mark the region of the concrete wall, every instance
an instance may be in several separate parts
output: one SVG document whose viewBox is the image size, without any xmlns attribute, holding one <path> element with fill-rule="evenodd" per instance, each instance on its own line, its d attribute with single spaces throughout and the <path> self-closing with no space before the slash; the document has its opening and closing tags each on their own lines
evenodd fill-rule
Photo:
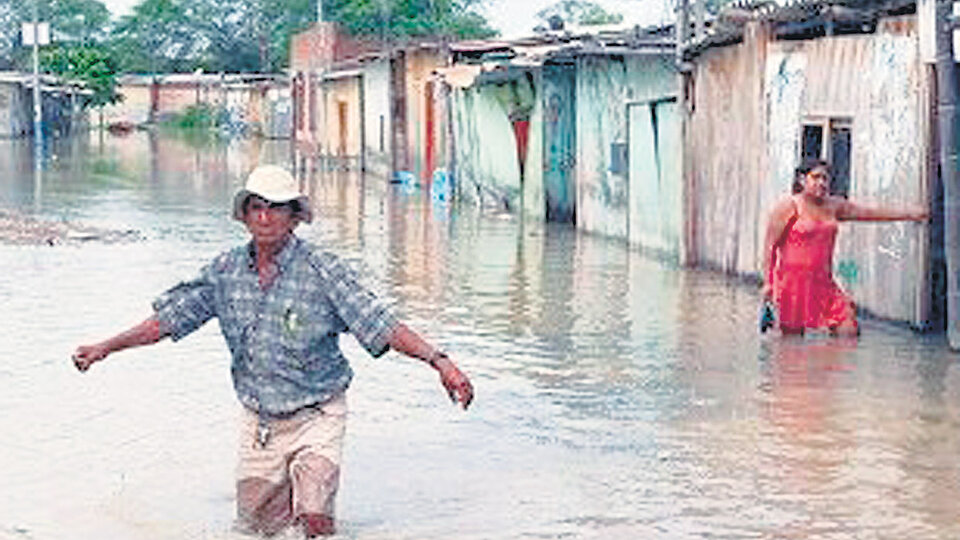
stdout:
<svg viewBox="0 0 960 540">
<path fill-rule="evenodd" d="M 117 91 L 124 97 L 121 102 L 103 107 L 102 115 L 105 125 L 121 122 L 139 125 L 184 113 L 189 108 L 204 104 L 217 109 L 224 108 L 233 127 L 275 138 L 284 138 L 290 136 L 290 91 L 286 81 L 258 81 L 252 82 L 223 80 L 207 76 L 192 82 L 165 82 L 163 76 L 155 86 L 149 77 L 141 77 L 121 82 Z M 99 112 L 94 111 L 93 123 L 99 122 Z"/>
<path fill-rule="evenodd" d="M 405 58 L 406 74 L 405 80 L 407 145 L 406 149 L 394 149 L 394 151 L 405 151 L 407 155 L 407 162 L 413 175 L 422 182 L 428 182 L 434 172 L 427 166 L 427 147 L 432 144 L 435 149 L 438 141 L 427 142 L 431 133 L 428 129 L 428 109 L 433 107 L 433 94 L 432 89 L 428 91 L 428 81 L 433 80 L 433 71 L 445 65 L 445 61 L 438 49 L 431 47 L 407 49 Z"/>
<path fill-rule="evenodd" d="M 540 220 L 547 219 L 547 206 L 544 179 L 544 162 L 545 158 L 543 113 L 544 107 L 543 93 L 535 90 L 535 98 L 529 114 L 528 137 L 522 177 L 522 211 L 524 215 Z M 534 89 L 542 88 L 542 85 L 535 85 Z"/>
<path fill-rule="evenodd" d="M 577 226 L 585 231 L 620 238 L 639 245 L 652 234 L 662 237 L 661 226 L 654 221 L 641 219 L 641 213 L 650 208 L 640 197 L 652 192 L 642 185 L 660 182 L 658 178 L 645 173 L 635 175 L 637 199 L 631 202 L 629 168 L 639 169 L 643 160 L 631 160 L 629 152 L 623 152 L 630 144 L 628 104 L 676 96 L 677 79 L 669 57 L 654 55 L 587 55 L 577 59 L 577 123 Z M 670 228 L 676 228 L 680 211 L 674 198 L 668 197 L 671 207 L 664 209 L 671 222 Z M 663 148 L 671 165 L 679 159 L 672 148 Z M 634 238 L 630 236 L 630 222 L 639 227 Z M 633 149 L 639 153 L 644 144 L 652 144 L 655 140 L 651 134 L 647 142 Z M 669 113 L 669 122 L 679 123 L 679 118 Z M 679 178 L 668 183 L 679 185 Z M 665 238 L 673 238 L 676 233 L 669 233 Z M 659 174 L 654 166 L 651 174 Z M 678 132 L 678 125 L 670 133 Z M 650 125 L 646 119 L 644 125 Z"/>
<path fill-rule="evenodd" d="M 326 80 L 318 92 L 319 103 L 317 107 L 321 112 L 317 126 L 321 154 L 358 161 L 361 153 L 361 115 L 360 98 L 362 78 L 358 75 Z"/>
<path fill-rule="evenodd" d="M 629 128 L 628 160 L 629 182 L 629 241 L 632 246 L 678 261 L 683 250 L 683 218 L 682 119 L 677 102 L 665 100 L 631 102 L 627 107 Z"/>
<path fill-rule="evenodd" d="M 151 120 L 151 110 L 152 106 L 151 87 L 149 83 L 122 83 L 118 85 L 117 91 L 123 96 L 123 100 L 115 104 L 103 107 L 102 112 L 103 121 L 107 125 L 117 122 L 129 122 L 137 125 L 146 123 Z"/>
<path fill-rule="evenodd" d="M 364 135 L 365 165 L 370 172 L 386 177 L 392 172 L 391 143 L 392 139 L 391 135 L 393 127 L 390 98 L 390 60 L 386 58 L 380 58 L 364 64 L 363 71 L 364 120 Z"/>
<path fill-rule="evenodd" d="M 588 232 L 627 239 L 628 194 L 626 174 L 610 172 L 612 143 L 626 143 L 627 138 L 626 119 L 623 106 L 627 99 L 627 69 L 625 60 L 614 61 L 598 55 L 580 57 L 577 61 L 577 165 L 576 169 L 577 187 L 577 227 Z"/>
<path fill-rule="evenodd" d="M 538 78 L 533 76 L 517 75 L 497 81 L 481 82 L 470 87 L 453 90 L 452 97 L 457 193 L 463 199 L 483 206 L 518 212 L 527 211 L 539 217 L 544 216 L 543 201 L 542 107 L 539 98 Z M 521 114 L 529 120 L 527 154 L 522 178 L 516 138 L 511 118 Z"/>
</svg>

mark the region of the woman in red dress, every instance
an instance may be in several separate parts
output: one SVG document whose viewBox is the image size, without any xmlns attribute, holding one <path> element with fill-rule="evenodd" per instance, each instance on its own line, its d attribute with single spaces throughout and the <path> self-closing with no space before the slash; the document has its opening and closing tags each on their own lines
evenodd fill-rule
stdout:
<svg viewBox="0 0 960 540">
<path fill-rule="evenodd" d="M 857 335 L 858 329 L 855 306 L 852 300 L 835 282 L 832 275 L 832 259 L 839 221 L 895 221 L 902 220 L 923 221 L 928 218 L 928 211 L 922 208 L 906 209 L 873 208 L 860 205 L 829 193 L 830 167 L 826 162 L 817 161 L 802 169 L 802 188 L 798 185 L 793 194 L 777 203 L 768 220 L 762 269 L 764 278 L 763 296 L 777 305 L 779 315 L 778 322 L 783 333 L 802 333 L 807 329 L 824 329 L 836 334 Z"/>
</svg>

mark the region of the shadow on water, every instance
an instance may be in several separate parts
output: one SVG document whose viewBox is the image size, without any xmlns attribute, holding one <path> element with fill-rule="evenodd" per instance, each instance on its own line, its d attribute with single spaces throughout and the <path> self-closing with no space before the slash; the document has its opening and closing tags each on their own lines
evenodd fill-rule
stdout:
<svg viewBox="0 0 960 540">
<path fill-rule="evenodd" d="M 467 414 L 449 407 L 433 373 L 395 354 L 370 360 L 351 338 L 342 343 L 358 374 L 349 393 L 351 411 L 338 512 L 342 538 L 936 538 L 960 537 L 960 507 L 952 503 L 960 475 L 960 389 L 955 360 L 939 336 L 922 336 L 876 321 L 864 321 L 862 338 L 852 342 L 816 336 L 796 339 L 756 332 L 756 288 L 715 273 L 678 268 L 627 249 L 618 241 L 584 235 L 567 228 L 432 200 L 426 190 L 394 185 L 297 154 L 283 141 L 238 141 L 210 145 L 136 132 L 124 138 L 97 135 L 52 144 L 38 185 L 28 144 L 0 140 L 0 208 L 43 223 L 77 223 L 108 231 L 137 231 L 133 242 L 0 243 L 0 298 L 7 314 L 2 345 L 10 357 L 0 368 L 0 428 L 12 436 L 1 439 L 0 538 L 243 538 L 232 531 L 236 400 L 231 390 L 228 354 L 213 322 L 184 341 L 123 352 L 81 376 L 68 364 L 72 348 L 142 320 L 156 294 L 194 273 L 215 254 L 245 240 L 243 227 L 229 218 L 229 204 L 245 172 L 261 161 L 294 167 L 315 208 L 316 222 L 299 227 L 298 235 L 343 254 L 411 326 L 448 351 L 476 382 L 478 400 Z"/>
</svg>

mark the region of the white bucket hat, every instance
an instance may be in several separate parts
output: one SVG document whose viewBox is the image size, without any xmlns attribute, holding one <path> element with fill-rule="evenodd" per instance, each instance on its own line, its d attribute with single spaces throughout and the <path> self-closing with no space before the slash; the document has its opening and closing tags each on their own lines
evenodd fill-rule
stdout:
<svg viewBox="0 0 960 540">
<path fill-rule="evenodd" d="M 296 215 L 301 221 L 308 223 L 312 221 L 312 213 L 309 206 L 309 200 L 307 196 L 301 193 L 294 177 L 284 168 L 274 165 L 260 165 L 253 170 L 247 178 L 245 187 L 237 192 L 234 198 L 233 217 L 239 221 L 244 221 L 244 204 L 249 196 L 256 195 L 269 202 L 276 203 L 284 203 L 298 200 L 299 209 Z"/>
</svg>

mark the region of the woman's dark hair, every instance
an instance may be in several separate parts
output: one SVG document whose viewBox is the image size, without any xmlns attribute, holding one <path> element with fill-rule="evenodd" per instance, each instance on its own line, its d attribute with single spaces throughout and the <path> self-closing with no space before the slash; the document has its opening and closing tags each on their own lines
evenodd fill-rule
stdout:
<svg viewBox="0 0 960 540">
<path fill-rule="evenodd" d="M 791 185 L 791 191 L 794 195 L 802 192 L 804 188 L 804 178 L 805 174 L 803 166 L 799 166 L 795 168 L 793 181 Z"/>
<path fill-rule="evenodd" d="M 817 158 L 808 158 L 795 168 L 795 173 L 793 182 L 791 187 L 792 193 L 797 194 L 804 190 L 804 177 L 811 171 L 816 168 L 824 168 L 829 175 L 831 171 L 831 165 L 825 160 Z"/>
</svg>

